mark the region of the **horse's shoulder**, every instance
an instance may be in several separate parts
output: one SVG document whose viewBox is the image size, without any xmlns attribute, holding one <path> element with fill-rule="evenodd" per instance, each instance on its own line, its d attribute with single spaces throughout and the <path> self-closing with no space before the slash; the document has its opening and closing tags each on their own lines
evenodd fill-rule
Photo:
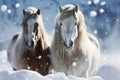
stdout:
<svg viewBox="0 0 120 80">
<path fill-rule="evenodd" d="M 88 37 L 99 49 L 99 43 L 97 39 L 93 34 L 89 33 L 88 32 Z"/>
<path fill-rule="evenodd" d="M 9 46 L 10 47 L 11 47 L 15 44 L 17 39 L 18 39 L 19 33 L 16 33 L 12 38 L 11 42 Z"/>
<path fill-rule="evenodd" d="M 19 35 L 19 33 L 18 33 L 14 35 L 7 49 L 7 54 L 8 52 L 7 56 L 8 54 L 8 60 L 11 61 L 11 57 L 9 56 L 11 56 L 11 52 L 13 49 L 13 47 Z"/>
<path fill-rule="evenodd" d="M 17 33 L 13 36 L 12 40 L 13 42 L 16 41 L 19 35 L 19 33 Z"/>
</svg>

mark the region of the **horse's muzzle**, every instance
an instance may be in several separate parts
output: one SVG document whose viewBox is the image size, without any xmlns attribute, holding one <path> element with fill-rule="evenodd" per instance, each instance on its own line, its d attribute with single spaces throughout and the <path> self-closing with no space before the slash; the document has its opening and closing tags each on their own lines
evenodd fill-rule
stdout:
<svg viewBox="0 0 120 80">
<path fill-rule="evenodd" d="M 64 41 L 64 43 L 63 43 L 66 48 L 71 48 L 73 45 L 73 41 L 71 40 L 68 42 Z"/>
<path fill-rule="evenodd" d="M 32 39 L 30 44 L 29 42 L 28 44 L 28 41 L 26 41 L 26 45 L 29 49 L 33 49 L 34 47 L 34 41 Z"/>
</svg>

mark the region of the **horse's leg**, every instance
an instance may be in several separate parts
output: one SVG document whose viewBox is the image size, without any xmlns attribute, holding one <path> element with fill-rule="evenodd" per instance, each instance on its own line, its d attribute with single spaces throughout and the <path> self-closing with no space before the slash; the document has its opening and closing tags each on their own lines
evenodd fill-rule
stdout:
<svg viewBox="0 0 120 80">
<path fill-rule="evenodd" d="M 55 72 L 55 71 L 52 64 L 51 64 L 49 68 L 49 74 L 54 74 Z"/>
</svg>

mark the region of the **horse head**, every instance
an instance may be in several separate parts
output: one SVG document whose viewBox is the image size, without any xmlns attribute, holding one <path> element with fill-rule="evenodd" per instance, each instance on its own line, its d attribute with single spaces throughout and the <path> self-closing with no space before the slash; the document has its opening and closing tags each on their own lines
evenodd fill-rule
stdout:
<svg viewBox="0 0 120 80">
<path fill-rule="evenodd" d="M 59 30 L 61 34 L 62 40 L 64 41 L 62 41 L 65 48 L 68 49 L 72 49 L 74 47 L 74 43 L 78 36 L 79 31 L 78 28 L 79 23 L 79 19 L 77 15 L 78 15 L 78 11 L 79 9 L 77 5 L 76 5 L 68 4 L 70 5 L 60 6 L 59 9 L 60 15 L 59 13 L 57 24 L 59 28 Z"/>
<path fill-rule="evenodd" d="M 40 15 L 40 10 L 33 7 L 30 7 L 26 9 L 23 9 L 23 22 L 22 23 L 23 27 L 23 31 L 25 43 L 28 49 L 32 49 L 36 47 L 34 46 L 36 46 L 39 35 L 38 36 L 39 27 L 40 23 L 39 25 Z"/>
</svg>

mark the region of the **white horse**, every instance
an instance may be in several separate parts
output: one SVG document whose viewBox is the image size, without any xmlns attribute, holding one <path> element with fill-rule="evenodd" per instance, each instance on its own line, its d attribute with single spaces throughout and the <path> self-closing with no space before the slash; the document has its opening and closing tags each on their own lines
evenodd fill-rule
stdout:
<svg viewBox="0 0 120 80">
<path fill-rule="evenodd" d="M 51 62 L 49 58 L 50 50 L 49 48 L 50 44 L 49 45 L 50 40 L 48 40 L 48 36 L 44 27 L 41 14 L 39 9 L 37 9 L 33 7 L 28 7 L 28 8 L 23 10 L 23 15 L 22 28 L 22 32 L 15 35 L 14 36 L 12 39 L 12 40 L 9 46 L 7 51 L 8 53 L 8 60 L 11 64 L 14 70 L 27 69 L 33 70 L 38 72 L 43 75 L 47 75 L 49 72 L 49 67 Z"/>
<path fill-rule="evenodd" d="M 88 78 L 90 76 L 94 75 L 95 71 L 96 72 L 98 64 L 99 64 L 100 54 L 100 49 L 98 40 L 91 34 L 87 32 L 84 17 L 82 13 L 79 9 L 77 5 L 67 4 L 69 5 L 61 6 L 59 8 L 59 12 L 56 18 L 55 23 L 55 29 L 53 41 L 51 45 L 51 54 L 52 64 L 56 72 L 64 72 L 68 75 L 75 75 L 80 77 L 84 77 Z"/>
</svg>

